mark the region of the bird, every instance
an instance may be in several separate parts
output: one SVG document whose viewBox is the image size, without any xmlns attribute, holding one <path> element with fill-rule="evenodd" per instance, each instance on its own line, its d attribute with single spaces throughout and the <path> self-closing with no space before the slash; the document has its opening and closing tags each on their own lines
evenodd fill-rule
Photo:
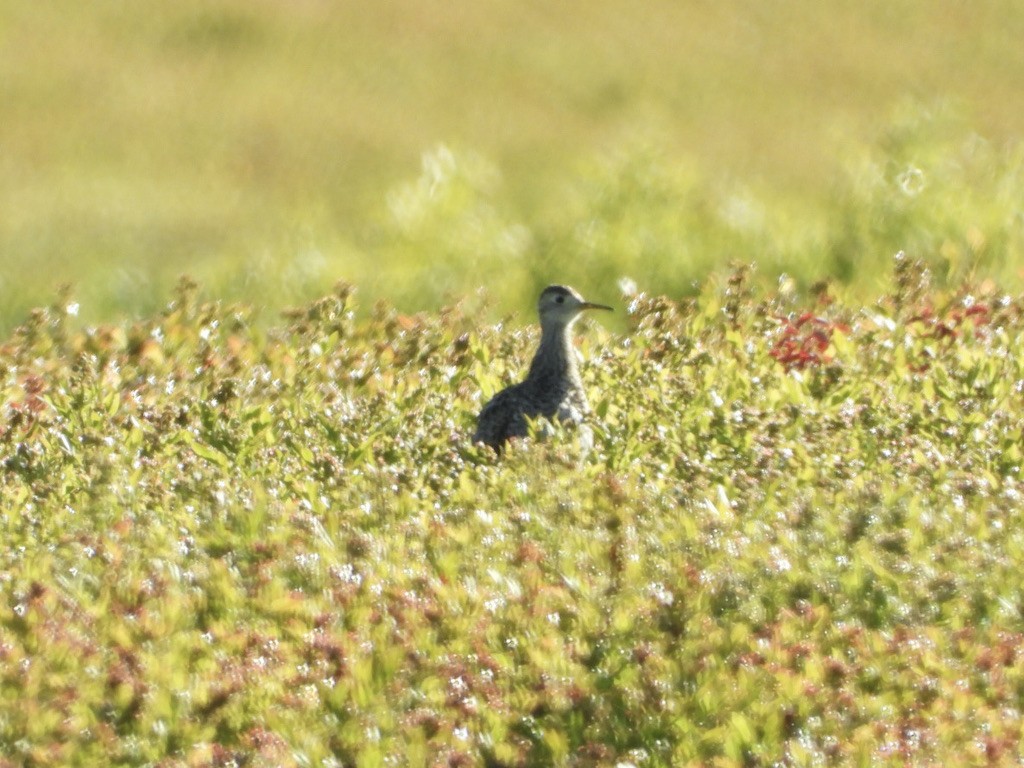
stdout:
<svg viewBox="0 0 1024 768">
<path fill-rule="evenodd" d="M 541 329 L 541 339 L 525 380 L 502 390 L 487 402 L 479 414 L 473 442 L 488 445 L 500 454 L 509 439 L 528 435 L 530 423 L 541 417 L 554 421 L 579 425 L 589 412 L 589 404 L 578 372 L 577 354 L 572 342 L 571 328 L 584 310 L 613 311 L 612 307 L 587 301 L 573 288 L 562 285 L 550 285 L 543 290 L 537 303 Z"/>
</svg>

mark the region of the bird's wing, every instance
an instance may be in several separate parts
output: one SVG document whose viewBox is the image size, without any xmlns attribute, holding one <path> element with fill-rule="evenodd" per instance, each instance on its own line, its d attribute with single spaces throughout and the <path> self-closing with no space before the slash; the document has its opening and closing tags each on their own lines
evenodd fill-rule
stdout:
<svg viewBox="0 0 1024 768">
<path fill-rule="evenodd" d="M 510 387 L 496 394 L 482 409 L 478 417 L 477 428 L 473 441 L 486 444 L 500 450 L 501 446 L 512 434 L 512 428 L 516 413 L 515 402 L 516 398 L 515 387 Z"/>
</svg>

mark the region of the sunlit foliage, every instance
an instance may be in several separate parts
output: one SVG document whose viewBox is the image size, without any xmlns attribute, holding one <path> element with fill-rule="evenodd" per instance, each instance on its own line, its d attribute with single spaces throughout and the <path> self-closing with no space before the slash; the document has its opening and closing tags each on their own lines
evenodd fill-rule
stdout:
<svg viewBox="0 0 1024 768">
<path fill-rule="evenodd" d="M 434 313 L 407 315 L 382 304 L 356 313 L 356 292 L 347 284 L 266 328 L 245 307 L 212 302 L 185 280 L 164 312 L 136 321 L 78 329 L 69 294 L 33 314 L 0 349 L 0 765 L 440 765 L 923 764 L 987 764 L 1018 759 L 1024 696 L 1024 533 L 1021 492 L 1024 302 L 988 282 L 937 288 L 923 263 L 901 254 L 879 299 L 854 303 L 833 286 L 764 292 L 744 267 L 707 279 L 691 299 L 670 298 L 623 281 L 623 331 L 581 325 L 582 371 L 597 418 L 592 450 L 583 453 L 571 431 L 518 443 L 501 458 L 466 442 L 482 399 L 520 375 L 537 337 L 517 324 L 480 325 L 476 297 Z"/>
</svg>

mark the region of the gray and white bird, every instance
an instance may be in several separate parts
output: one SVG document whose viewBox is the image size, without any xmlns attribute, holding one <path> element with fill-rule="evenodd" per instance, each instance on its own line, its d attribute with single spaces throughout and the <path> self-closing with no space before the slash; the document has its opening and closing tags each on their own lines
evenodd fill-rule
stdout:
<svg viewBox="0 0 1024 768">
<path fill-rule="evenodd" d="M 593 309 L 612 311 L 611 307 L 586 301 L 579 293 L 567 286 L 553 285 L 544 289 L 539 298 L 538 306 L 541 328 L 541 340 L 525 380 L 501 391 L 488 401 L 478 416 L 477 427 L 473 440 L 490 446 L 500 453 L 508 439 L 528 435 L 530 422 L 541 417 L 564 423 L 580 424 L 589 411 L 589 404 L 578 372 L 577 355 L 572 342 L 571 327 L 584 310 Z"/>
</svg>

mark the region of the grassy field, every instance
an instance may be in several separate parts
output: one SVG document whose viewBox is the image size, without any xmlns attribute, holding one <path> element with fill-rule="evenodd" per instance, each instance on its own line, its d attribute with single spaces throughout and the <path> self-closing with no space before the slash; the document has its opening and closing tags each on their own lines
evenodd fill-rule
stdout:
<svg viewBox="0 0 1024 768">
<path fill-rule="evenodd" d="M 467 443 L 481 401 L 523 371 L 536 333 L 478 325 L 472 300 L 437 313 L 410 316 L 379 305 L 360 320 L 347 285 L 293 313 L 287 327 L 261 331 L 245 307 L 206 303 L 187 282 L 162 314 L 81 332 L 68 329 L 70 298 L 36 314 L 0 348 L 0 496 L 0 766 L 799 765 L 1013 764 L 1020 759 L 1024 700 L 1024 531 L 1021 496 L 1024 303 L 991 283 L 936 289 L 923 265 L 905 256 L 889 266 L 886 292 L 865 305 L 820 286 L 813 298 L 755 289 L 744 269 L 709 281 L 688 301 L 636 294 L 615 301 L 626 331 L 581 326 L 584 376 L 598 419 L 593 450 L 582 456 L 572 432 L 518 444 L 501 459 Z"/>
<path fill-rule="evenodd" d="M 1021 467 L 1024 450 L 1024 47 L 1024 5 L 866 1 L 846 8 L 802 0 L 725 7 L 707 3 L 484 3 L 189 0 L 173 3 L 0 3 L 0 766 L 323 766 L 1002 765 L 1024 760 L 1024 538 Z M 571 431 L 520 443 L 500 458 L 467 442 L 482 402 L 523 373 L 536 342 L 532 309 L 541 286 L 569 282 L 617 313 L 579 325 L 583 375 L 595 412 L 595 446 L 584 454 Z"/>
<path fill-rule="evenodd" d="M 476 290 L 500 266 L 511 280 L 495 297 L 503 311 L 531 305 L 537 289 L 584 255 L 604 274 L 622 272 L 678 293 L 733 258 L 776 265 L 812 281 L 832 270 L 829 235 L 842 211 L 840 201 L 864 153 L 888 163 L 892 126 L 906 123 L 907 105 L 950 103 L 965 119 L 946 136 L 963 142 L 976 133 L 1000 152 L 1019 141 L 1024 111 L 1024 9 L 1010 0 L 968 6 L 957 0 L 918 3 L 871 0 L 844 7 L 803 0 L 732 5 L 654 0 L 626 10 L 612 0 L 512 4 L 496 0 L 455 6 L 396 0 L 372 4 L 225 0 L 78 3 L 0 1 L 0 328 L 9 329 L 33 306 L 50 302 L 60 281 L 75 283 L 83 317 L 91 322 L 158 311 L 181 273 L 191 273 L 219 296 L 242 298 L 276 309 L 321 295 L 342 277 L 360 286 L 368 304 L 382 297 L 412 312 Z M 442 143 L 484 165 L 472 186 L 479 237 L 452 246 L 395 214 L 391 201 L 420 176 L 420 157 Z M 591 252 L 589 242 L 565 242 L 609 194 L 645 193 L 630 204 L 672 203 L 627 245 L 629 254 Z M 639 177 L 631 182 L 682 184 L 683 199 L 657 197 L 665 190 L 623 187 L 622 157 L 652 150 L 668 180 Z M 669 215 L 691 230 L 724 206 L 737 224 L 770 228 L 744 240 L 716 240 L 669 231 Z M 844 267 L 843 278 L 877 293 L 879 264 L 905 245 L 886 243 L 882 254 L 857 254 L 868 263 Z M 910 152 L 886 177 L 890 184 L 919 160 Z M 950 178 L 988 195 L 985 178 Z M 466 237 L 458 221 L 439 219 L 450 237 Z M 512 229 L 511 240 L 484 237 L 489 228 Z"/>
</svg>

